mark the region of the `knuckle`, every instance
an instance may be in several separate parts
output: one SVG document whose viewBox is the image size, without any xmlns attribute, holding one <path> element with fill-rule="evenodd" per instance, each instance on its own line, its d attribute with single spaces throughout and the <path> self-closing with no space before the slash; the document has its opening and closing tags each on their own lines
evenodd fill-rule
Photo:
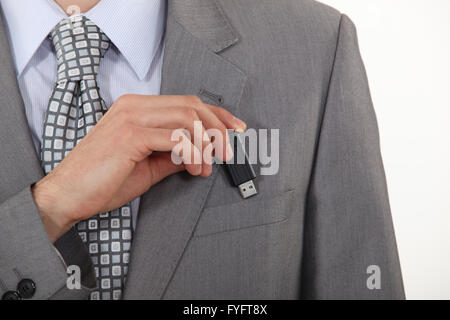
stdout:
<svg viewBox="0 0 450 320">
<path fill-rule="evenodd" d="M 192 122 L 199 119 L 198 116 L 197 111 L 195 109 L 191 108 L 186 108 L 183 110 L 184 116 L 187 120 Z"/>
<path fill-rule="evenodd" d="M 114 104 L 117 108 L 121 108 L 125 106 L 128 103 L 126 103 L 128 99 L 128 95 L 123 95 L 121 96 L 116 100 Z"/>
<path fill-rule="evenodd" d="M 189 96 L 185 96 L 185 102 L 187 106 L 194 107 L 200 106 L 202 103 L 201 99 L 198 96 L 194 95 L 187 95 Z"/>
<path fill-rule="evenodd" d="M 134 95 L 130 94 L 124 94 L 117 99 L 114 104 L 118 109 L 122 109 L 127 107 L 131 104 L 134 97 Z"/>
</svg>

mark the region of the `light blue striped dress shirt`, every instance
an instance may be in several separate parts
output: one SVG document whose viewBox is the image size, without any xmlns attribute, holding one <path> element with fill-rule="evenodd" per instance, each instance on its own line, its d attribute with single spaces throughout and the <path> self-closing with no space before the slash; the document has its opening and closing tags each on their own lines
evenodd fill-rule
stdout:
<svg viewBox="0 0 450 320">
<path fill-rule="evenodd" d="M 158 95 L 160 92 L 164 42 L 163 37 L 166 18 L 166 0 L 102 0 L 97 5 L 84 15 L 100 27 L 111 40 L 113 45 L 102 60 L 97 78 L 101 94 L 107 105 L 111 106 L 116 99 L 124 94 L 137 94 Z M 56 56 L 51 43 L 47 36 L 56 24 L 68 16 L 53 0 L 0 0 L 4 20 L 6 24 L 20 90 L 24 101 L 26 115 L 37 154 L 40 154 L 40 147 L 45 114 L 48 102 L 55 84 L 57 65 Z M 132 201 L 133 226 L 136 227 L 139 199 Z"/>
</svg>

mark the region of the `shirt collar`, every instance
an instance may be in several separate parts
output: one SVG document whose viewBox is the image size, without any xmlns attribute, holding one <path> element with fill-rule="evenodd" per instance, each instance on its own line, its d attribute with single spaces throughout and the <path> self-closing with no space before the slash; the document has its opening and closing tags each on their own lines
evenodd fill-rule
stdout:
<svg viewBox="0 0 450 320">
<path fill-rule="evenodd" d="M 41 44 L 56 24 L 66 16 L 62 9 L 58 5 L 52 1 L 44 0 L 2 0 L 1 3 L 3 13 L 7 26 L 12 52 L 14 59 L 17 75 L 21 74 L 30 60 Z"/>
<path fill-rule="evenodd" d="M 132 67 L 141 80 L 145 78 L 156 55 L 161 46 L 166 24 L 166 0 L 102 0 L 94 7 L 84 15 L 97 25 L 111 40 Z"/>
<path fill-rule="evenodd" d="M 141 80 L 146 76 L 162 42 L 165 27 L 166 15 L 166 0 L 102 0 L 93 8 L 84 15 L 96 24 L 111 40 L 128 62 Z M 36 51 L 57 23 L 68 16 L 63 11 L 53 0 L 1 0 L 2 7 L 4 16 L 7 22 L 17 73 L 21 74 Z"/>
</svg>

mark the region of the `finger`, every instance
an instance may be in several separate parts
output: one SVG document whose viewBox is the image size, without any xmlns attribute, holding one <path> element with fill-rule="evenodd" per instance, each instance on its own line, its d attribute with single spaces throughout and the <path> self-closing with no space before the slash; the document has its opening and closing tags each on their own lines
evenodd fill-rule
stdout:
<svg viewBox="0 0 450 320">
<path fill-rule="evenodd" d="M 232 159 L 232 150 L 229 144 L 229 140 L 227 128 L 223 122 L 205 105 L 201 106 L 197 106 L 197 109 L 185 107 L 153 107 L 149 113 L 149 108 L 138 106 L 131 112 L 127 113 L 128 120 L 137 125 L 144 127 L 167 128 L 177 129 L 182 128 L 189 130 L 192 139 L 204 139 L 203 143 L 200 141 L 193 141 L 200 150 L 201 147 L 204 157 L 204 162 L 211 165 L 213 156 L 211 152 L 204 152 L 211 142 L 213 143 L 212 151 L 216 151 L 215 156 L 224 161 L 228 161 Z M 196 131 L 195 121 L 197 121 L 201 122 Z M 213 169 L 206 166 L 207 170 Z"/>
<path fill-rule="evenodd" d="M 204 126 L 204 122 L 201 118 L 196 110 L 192 108 L 174 107 L 167 107 L 163 108 L 159 107 L 150 109 L 138 105 L 133 111 L 121 116 L 127 117 L 127 121 L 139 126 L 148 128 L 181 129 L 185 129 L 189 131 L 191 140 L 202 153 L 204 159 L 199 159 L 199 162 L 202 166 L 202 176 L 209 176 L 212 171 L 212 164 L 213 160 L 212 151 L 213 148 L 209 148 L 211 141 Z M 226 127 L 217 119 L 217 124 L 224 128 Z M 215 115 L 208 111 L 214 119 Z"/>
<path fill-rule="evenodd" d="M 114 104 L 111 110 L 132 107 L 154 108 L 177 107 L 186 107 L 193 108 L 197 110 L 205 106 L 209 107 L 216 115 L 227 127 L 228 129 L 232 129 L 238 131 L 245 131 L 247 126 L 244 122 L 233 115 L 228 111 L 222 108 L 206 104 L 203 103 L 201 99 L 196 96 L 182 95 L 123 95 Z"/>
<path fill-rule="evenodd" d="M 207 104 L 206 103 L 207 108 L 216 115 L 218 119 L 224 123 L 229 129 L 233 129 L 238 132 L 245 132 L 247 128 L 247 124 L 243 121 L 235 116 L 227 110 L 223 108 Z"/>
<path fill-rule="evenodd" d="M 189 173 L 193 175 L 199 175 L 202 173 L 201 156 L 201 152 L 192 142 L 188 136 L 183 131 L 179 130 L 164 129 L 154 128 L 147 128 L 135 127 L 133 130 L 134 139 L 130 142 L 134 144 L 134 148 L 138 151 L 136 162 L 140 162 L 155 151 L 164 152 L 170 152 L 179 157 Z M 172 159 L 175 164 L 180 164 L 174 156 Z"/>
<path fill-rule="evenodd" d="M 203 124 L 207 131 L 209 138 L 213 145 L 214 156 L 223 161 L 230 161 L 233 156 L 233 152 L 231 147 L 227 129 L 227 126 L 205 105 L 197 107 L 197 112 Z"/>
</svg>

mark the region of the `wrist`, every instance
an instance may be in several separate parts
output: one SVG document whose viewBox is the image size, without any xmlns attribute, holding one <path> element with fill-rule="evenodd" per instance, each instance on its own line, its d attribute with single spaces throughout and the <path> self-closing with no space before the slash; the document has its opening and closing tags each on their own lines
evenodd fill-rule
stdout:
<svg viewBox="0 0 450 320">
<path fill-rule="evenodd" d="M 63 196 L 60 195 L 58 189 L 60 189 L 44 178 L 44 179 L 33 185 L 31 189 L 34 200 L 46 230 L 50 239 L 53 243 L 68 231 L 71 227 L 77 223 L 71 216 L 69 211 L 67 211 L 68 207 Z"/>
</svg>

